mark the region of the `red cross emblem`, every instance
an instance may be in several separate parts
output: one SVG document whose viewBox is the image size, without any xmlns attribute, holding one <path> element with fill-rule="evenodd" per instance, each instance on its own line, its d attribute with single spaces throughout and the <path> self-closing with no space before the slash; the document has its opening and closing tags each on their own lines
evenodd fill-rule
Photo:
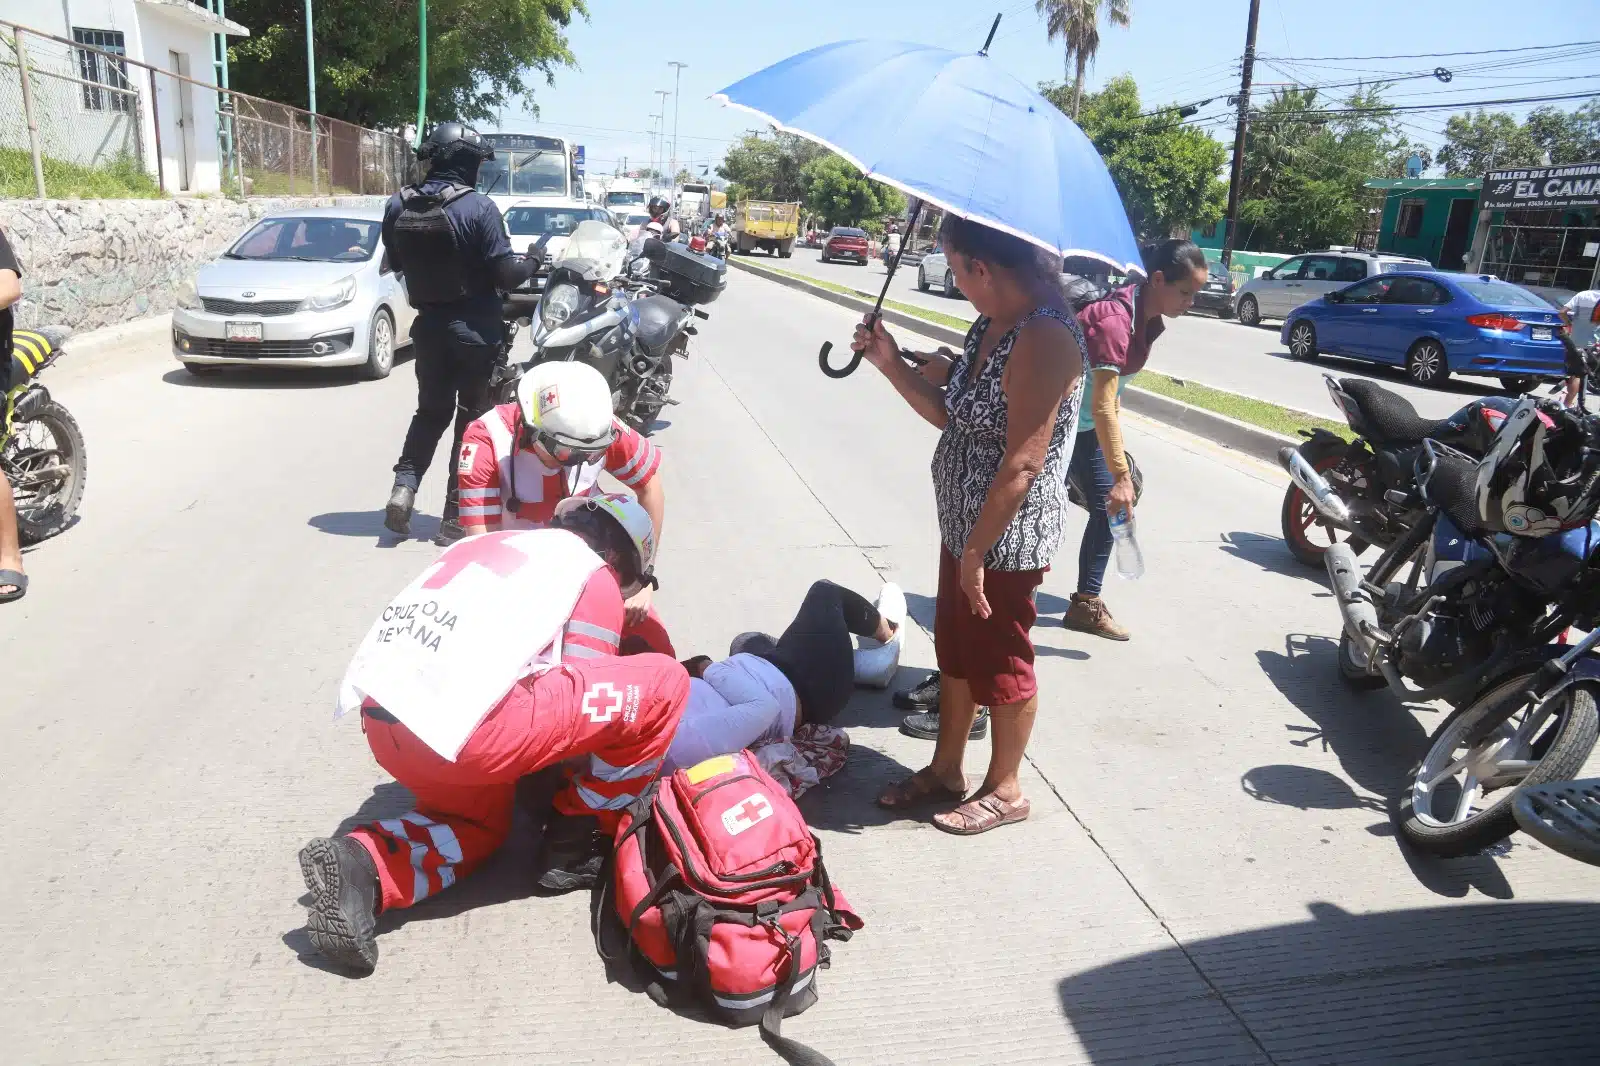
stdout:
<svg viewBox="0 0 1600 1066">
<path fill-rule="evenodd" d="M 760 822 L 772 816 L 774 812 L 771 804 L 764 795 L 758 792 L 752 794 L 722 813 L 722 822 L 730 835 L 736 836 L 753 827 Z"/>
<path fill-rule="evenodd" d="M 482 566 L 501 577 L 509 577 L 529 561 L 529 557 L 522 551 L 504 542 L 507 538 L 518 535 L 518 530 L 489 533 L 462 541 L 445 552 L 439 561 L 437 568 L 420 587 L 430 590 L 444 587 L 459 574 L 473 564 Z"/>
<path fill-rule="evenodd" d="M 559 407 L 559 394 L 557 386 L 551 385 L 542 390 L 539 395 L 539 405 L 541 413 Z"/>
</svg>

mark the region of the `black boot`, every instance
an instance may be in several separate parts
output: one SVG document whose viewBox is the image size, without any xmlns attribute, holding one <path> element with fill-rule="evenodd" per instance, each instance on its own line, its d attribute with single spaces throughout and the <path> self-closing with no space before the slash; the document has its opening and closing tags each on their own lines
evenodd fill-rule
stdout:
<svg viewBox="0 0 1600 1066">
<path fill-rule="evenodd" d="M 384 526 L 393 532 L 402 535 L 410 535 L 410 520 L 415 502 L 416 490 L 397 482 L 393 488 L 385 510 Z"/>
<path fill-rule="evenodd" d="M 376 867 L 365 847 L 351 837 L 315 838 L 298 853 L 305 885 L 313 897 L 305 927 L 315 949 L 330 961 L 360 973 L 372 973 L 379 957 L 374 931 L 381 891 Z"/>
<path fill-rule="evenodd" d="M 436 546 L 446 547 L 465 537 L 464 530 L 456 518 L 446 518 L 441 521 L 438 533 L 434 539 Z"/>
<path fill-rule="evenodd" d="M 553 893 L 563 893 L 592 887 L 596 883 L 610 845 L 608 838 L 599 830 L 598 819 L 593 816 L 578 816 L 552 813 L 545 829 L 537 864 L 537 885 Z"/>
<path fill-rule="evenodd" d="M 907 710 L 935 710 L 939 707 L 940 673 L 935 671 L 912 688 L 894 693 L 892 699 L 895 706 Z"/>
<path fill-rule="evenodd" d="M 929 712 L 907 715 L 902 719 L 901 732 L 920 739 L 936 740 L 939 733 L 940 713 L 937 708 Z M 969 739 L 976 740 L 984 738 L 988 734 L 989 722 L 989 708 L 980 706 L 969 735 Z"/>
</svg>

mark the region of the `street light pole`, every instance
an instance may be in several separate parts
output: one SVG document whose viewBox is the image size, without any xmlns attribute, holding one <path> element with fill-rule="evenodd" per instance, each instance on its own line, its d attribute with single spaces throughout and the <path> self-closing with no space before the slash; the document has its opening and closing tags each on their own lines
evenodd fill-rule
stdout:
<svg viewBox="0 0 1600 1066">
<path fill-rule="evenodd" d="M 681 72 L 688 64 L 677 61 L 669 61 L 669 66 L 675 68 L 674 111 L 674 125 L 672 147 L 671 180 L 675 182 L 678 171 L 678 120 L 681 103 Z"/>
<path fill-rule="evenodd" d="M 427 85 L 427 0 L 419 0 L 419 39 L 420 43 L 419 64 L 419 90 L 416 129 L 415 134 L 417 147 L 419 147 L 424 136 L 425 104 Z"/>
<path fill-rule="evenodd" d="M 652 193 L 655 191 L 657 178 L 657 129 L 658 121 L 663 116 L 656 114 L 651 114 L 650 145 L 650 159 L 647 177 L 648 186 Z"/>
<path fill-rule="evenodd" d="M 311 146 L 311 167 L 313 195 L 319 194 L 319 180 L 317 162 L 317 126 L 316 115 L 317 111 L 315 65 L 313 36 L 313 0 L 305 0 L 306 52 L 308 75 Z"/>
<path fill-rule="evenodd" d="M 659 104 L 660 115 L 656 117 L 660 120 L 658 132 L 658 158 L 657 169 L 664 167 L 666 160 L 665 123 L 665 100 L 672 95 L 672 91 L 666 90 L 654 90 L 653 92 L 660 97 Z M 669 191 L 671 186 L 669 176 Z"/>
</svg>

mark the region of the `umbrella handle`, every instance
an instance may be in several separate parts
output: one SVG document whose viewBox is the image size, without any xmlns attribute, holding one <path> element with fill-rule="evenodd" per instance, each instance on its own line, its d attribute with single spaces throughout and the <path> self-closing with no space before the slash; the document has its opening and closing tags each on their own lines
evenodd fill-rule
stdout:
<svg viewBox="0 0 1600 1066">
<path fill-rule="evenodd" d="M 839 379 L 850 376 L 858 367 L 863 357 L 863 352 L 854 352 L 851 359 L 841 368 L 835 368 L 829 365 L 829 356 L 833 346 L 831 342 L 825 342 L 822 346 L 819 353 L 819 367 L 824 374 L 830 378 Z"/>
</svg>

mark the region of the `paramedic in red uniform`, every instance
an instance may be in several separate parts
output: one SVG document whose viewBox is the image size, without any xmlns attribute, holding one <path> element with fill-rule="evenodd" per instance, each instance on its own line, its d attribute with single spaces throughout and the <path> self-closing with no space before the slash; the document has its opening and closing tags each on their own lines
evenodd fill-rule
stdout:
<svg viewBox="0 0 1600 1066">
<path fill-rule="evenodd" d="M 567 500 L 553 517 L 556 527 L 576 533 L 583 543 L 568 542 L 558 534 L 505 532 L 456 542 L 419 579 L 422 588 L 441 588 L 468 567 L 483 567 L 503 576 L 526 567 L 525 577 L 551 589 L 556 618 L 545 618 L 559 664 L 523 675 L 471 730 L 452 760 L 371 699 L 357 692 L 364 733 L 377 762 L 416 797 L 414 811 L 357 827 L 345 836 L 313 839 L 300 851 L 301 870 L 312 899 L 306 927 L 312 943 L 328 959 L 354 971 L 371 972 L 377 963 L 376 916 L 384 910 L 410 907 L 468 875 L 499 848 L 509 833 L 518 779 L 564 761 L 572 771 L 546 826 L 538 860 L 538 884 L 556 892 L 592 886 L 623 809 L 657 776 L 689 697 L 689 676 L 678 662 L 655 653 L 616 657 L 625 591 L 633 591 L 648 572 L 649 521 L 632 497 L 617 495 Z M 537 615 L 527 608 L 526 587 L 503 579 L 475 602 L 491 623 L 503 629 L 502 618 Z M 555 538 L 562 551 L 529 553 L 529 539 Z M 564 623 L 559 613 L 577 599 Z"/>
<path fill-rule="evenodd" d="M 549 524 L 557 503 L 568 497 L 600 494 L 602 470 L 633 491 L 650 517 L 658 544 L 664 519 L 665 493 L 659 474 L 663 455 L 658 447 L 613 416 L 610 389 L 601 373 L 587 364 L 559 360 L 532 366 L 519 383 L 516 402 L 497 406 L 467 426 L 458 460 L 460 523 L 466 535 L 501 529 L 533 529 Z M 672 644 L 652 604 L 652 582 L 627 599 L 622 651 L 647 650 L 675 656 Z"/>
</svg>

